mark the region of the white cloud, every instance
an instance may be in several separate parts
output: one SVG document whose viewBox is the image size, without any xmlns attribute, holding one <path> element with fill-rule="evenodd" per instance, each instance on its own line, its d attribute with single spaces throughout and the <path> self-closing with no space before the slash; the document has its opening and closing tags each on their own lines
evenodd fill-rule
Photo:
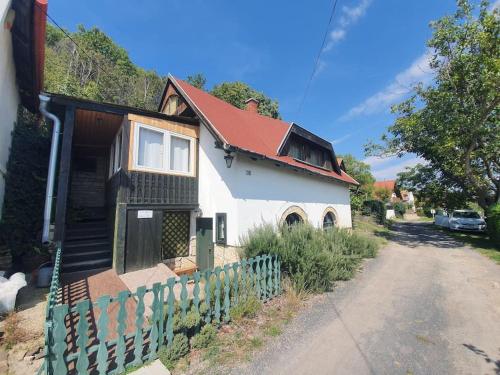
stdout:
<svg viewBox="0 0 500 375">
<path fill-rule="evenodd" d="M 401 159 L 394 157 L 385 158 L 369 157 L 363 161 L 371 165 L 372 169 L 372 173 L 376 180 L 392 179 L 396 178 L 398 173 L 404 171 L 406 167 L 413 167 L 418 164 L 426 164 L 425 160 L 419 157 L 415 157 L 400 161 Z M 397 159 L 398 163 L 394 163 Z"/>
<path fill-rule="evenodd" d="M 491 4 L 489 9 L 491 10 L 489 11 L 492 11 L 496 9 L 499 9 L 500 7 L 500 0 L 496 0 L 495 2 Z"/>
<path fill-rule="evenodd" d="M 349 133 L 337 139 L 334 139 L 332 142 L 333 145 L 336 145 L 341 143 L 345 141 L 350 138 L 354 134 L 350 133 Z"/>
<path fill-rule="evenodd" d="M 361 0 L 357 5 L 352 7 L 344 6 L 341 11 L 342 13 L 339 22 L 339 27 L 335 28 L 329 35 L 329 38 L 322 52 L 326 52 L 332 49 L 335 44 L 344 39 L 346 35 L 347 29 L 350 25 L 354 23 L 365 14 L 372 1 L 373 0 Z"/>
<path fill-rule="evenodd" d="M 376 93 L 358 105 L 352 108 L 344 115 L 339 119 L 344 121 L 359 116 L 387 111 L 391 105 L 396 103 L 413 90 L 413 86 L 419 82 L 426 84 L 430 82 L 433 76 L 432 71 L 429 65 L 432 54 L 428 49 L 425 53 L 420 56 L 405 70 L 397 74 L 391 83 L 382 90 Z"/>
</svg>

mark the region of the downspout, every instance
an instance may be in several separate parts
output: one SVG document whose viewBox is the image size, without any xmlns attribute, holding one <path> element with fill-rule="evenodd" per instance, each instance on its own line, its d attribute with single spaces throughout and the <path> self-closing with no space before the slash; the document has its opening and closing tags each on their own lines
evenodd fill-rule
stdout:
<svg viewBox="0 0 500 375">
<path fill-rule="evenodd" d="M 47 244 L 49 241 L 49 232 L 53 198 L 54 194 L 54 188 L 56 168 L 59 140 L 61 123 L 59 118 L 52 113 L 48 112 L 47 108 L 50 98 L 45 95 L 39 95 L 40 103 L 39 109 L 44 117 L 53 121 L 53 130 L 49 163 L 46 192 L 45 200 L 44 219 L 42 233 L 42 243 Z"/>
</svg>

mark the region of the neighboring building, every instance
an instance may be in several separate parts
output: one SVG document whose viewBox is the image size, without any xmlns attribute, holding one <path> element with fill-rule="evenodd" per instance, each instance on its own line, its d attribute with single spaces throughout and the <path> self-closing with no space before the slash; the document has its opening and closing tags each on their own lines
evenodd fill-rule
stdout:
<svg viewBox="0 0 500 375">
<path fill-rule="evenodd" d="M 43 84 L 44 49 L 47 0 L 1 0 L 0 5 L 0 105 L 0 218 L 2 214 L 5 186 L 5 177 L 10 150 L 11 140 L 11 133 L 17 118 L 18 106 L 21 104 L 32 112 L 36 112 L 38 105 L 38 96 Z"/>
<path fill-rule="evenodd" d="M 374 184 L 375 189 L 386 189 L 391 192 L 391 196 L 390 200 L 394 203 L 400 200 L 409 205 L 415 210 L 415 200 L 412 191 L 402 190 L 400 192 L 400 197 L 397 195 L 395 187 L 397 182 L 394 180 L 384 180 L 382 181 L 376 181 Z"/>
<path fill-rule="evenodd" d="M 112 266 L 120 273 L 149 267 L 163 261 L 182 268 L 184 259 L 190 259 L 200 269 L 226 262 L 235 260 L 241 239 L 253 228 L 265 222 L 274 224 L 306 221 L 318 227 L 351 227 L 349 186 L 357 182 L 340 169 L 331 144 L 297 125 L 259 115 L 257 100 L 249 98 L 246 111 L 236 108 L 182 81 L 169 76 L 158 113 L 50 94 L 50 111 L 56 113 L 64 122 L 56 208 L 55 240 L 64 242 L 63 271 Z"/>
</svg>

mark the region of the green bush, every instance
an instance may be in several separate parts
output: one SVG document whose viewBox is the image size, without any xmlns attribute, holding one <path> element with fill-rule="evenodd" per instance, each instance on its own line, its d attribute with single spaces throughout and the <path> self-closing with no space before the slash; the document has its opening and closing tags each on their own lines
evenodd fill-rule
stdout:
<svg viewBox="0 0 500 375">
<path fill-rule="evenodd" d="M 207 324 L 201 329 L 200 333 L 196 334 L 191 340 L 191 347 L 197 349 L 202 349 L 208 347 L 215 339 L 217 335 L 217 331 L 215 327 L 211 324 Z"/>
<path fill-rule="evenodd" d="M 406 212 L 406 207 L 405 203 L 401 202 L 398 202 L 394 204 L 394 208 L 396 216 L 402 218 Z"/>
<path fill-rule="evenodd" d="M 380 200 L 368 200 L 364 202 L 363 207 L 363 215 L 370 215 L 374 216 L 379 224 L 385 224 L 386 218 L 386 206 L 384 202 Z"/>
<path fill-rule="evenodd" d="M 487 228 L 490 239 L 498 246 L 500 247 L 500 203 L 497 203 L 489 208 L 487 216 Z"/>
<path fill-rule="evenodd" d="M 256 296 L 250 295 L 245 299 L 241 301 L 236 305 L 230 309 L 230 315 L 231 319 L 236 320 L 240 320 L 244 318 L 254 318 L 261 309 L 262 307 L 262 303 Z"/>
<path fill-rule="evenodd" d="M 176 334 L 173 339 L 171 345 L 161 347 L 158 353 L 158 357 L 160 360 L 167 368 L 172 369 L 177 361 L 189 353 L 189 344 L 187 336 L 183 334 Z"/>
<path fill-rule="evenodd" d="M 348 230 L 334 228 L 327 230 L 318 229 L 307 224 L 295 225 L 291 227 L 284 227 L 277 230 L 270 225 L 266 224 L 251 231 L 247 237 L 242 240 L 246 256 L 251 257 L 264 254 L 275 254 L 279 256 L 282 272 L 290 277 L 292 284 L 297 291 L 322 292 L 330 289 L 333 281 L 349 279 L 363 257 L 374 257 L 377 249 L 374 242 L 358 234 Z"/>
</svg>

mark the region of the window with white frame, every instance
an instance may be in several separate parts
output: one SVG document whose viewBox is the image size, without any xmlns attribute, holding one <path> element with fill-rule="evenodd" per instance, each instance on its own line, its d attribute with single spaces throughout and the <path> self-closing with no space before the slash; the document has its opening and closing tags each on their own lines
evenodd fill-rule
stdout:
<svg viewBox="0 0 500 375">
<path fill-rule="evenodd" d="M 120 130 L 114 139 L 111 145 L 110 150 L 109 176 L 111 177 L 113 175 L 121 168 L 122 148 L 122 130 Z"/>
<path fill-rule="evenodd" d="M 168 173 L 168 172 L 190 175 L 194 175 L 194 170 L 193 159 L 195 142 L 193 138 L 178 134 L 174 134 L 166 130 L 151 127 L 137 122 L 135 134 L 134 151 L 135 167 L 138 169 L 151 170 Z"/>
</svg>

